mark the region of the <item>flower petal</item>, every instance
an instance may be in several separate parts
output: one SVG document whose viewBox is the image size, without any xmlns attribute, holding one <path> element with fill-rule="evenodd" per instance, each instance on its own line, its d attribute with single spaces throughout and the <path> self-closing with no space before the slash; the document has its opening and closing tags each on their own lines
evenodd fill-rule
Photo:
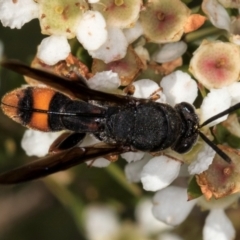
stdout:
<svg viewBox="0 0 240 240">
<path fill-rule="evenodd" d="M 115 91 L 119 86 L 120 86 L 121 82 L 119 78 L 117 73 L 110 71 L 105 71 L 101 72 L 97 72 L 92 78 L 88 79 L 87 83 L 91 89 L 95 89 L 100 91 L 111 92 Z"/>
<path fill-rule="evenodd" d="M 2 23 L 5 28 L 7 26 L 13 29 L 14 28 L 20 29 L 24 24 L 32 20 L 33 19 L 38 17 L 39 13 L 39 7 L 37 3 L 36 3 L 32 0 L 21 0 L 16 1 L 10 0 L 3 0 L 1 1 L 0 2 L 0 19 Z"/>
<path fill-rule="evenodd" d="M 153 198 L 153 207 L 152 211 L 154 216 L 159 220 L 164 222 L 167 224 L 174 226 L 178 225 L 184 221 L 194 206 L 197 200 L 193 200 L 189 201 L 187 199 L 187 189 L 182 188 L 173 186 L 170 186 L 156 193 Z"/>
<path fill-rule="evenodd" d="M 71 51 L 70 45 L 69 44 L 65 36 L 59 36 L 53 35 L 51 36 L 46 38 L 42 40 L 42 41 L 38 48 L 37 56 L 40 60 L 49 65 L 53 65 L 62 60 L 66 59 L 69 54 Z"/>
<path fill-rule="evenodd" d="M 118 219 L 115 211 L 111 208 L 107 206 L 101 206 L 93 205 L 86 208 L 83 213 L 84 225 L 88 239 L 93 240 L 110 240 L 115 239 L 116 235 L 118 232 L 120 227 Z"/>
<path fill-rule="evenodd" d="M 236 104 L 240 102 L 240 82 L 235 82 L 233 83 L 227 87 L 227 89 L 231 97 L 231 105 L 232 105 Z"/>
<path fill-rule="evenodd" d="M 180 41 L 178 42 L 163 44 L 165 45 L 161 46 L 159 50 L 155 52 L 153 56 L 153 60 L 159 63 L 171 62 L 172 61 L 180 57 L 184 54 L 187 49 L 187 45 L 184 41 Z"/>
<path fill-rule="evenodd" d="M 121 59 L 126 55 L 127 51 L 128 43 L 121 29 L 117 28 L 108 28 L 108 37 L 105 43 L 95 50 L 89 50 L 89 54 L 94 58 L 100 59 L 107 63 Z"/>
<path fill-rule="evenodd" d="M 181 162 L 174 160 L 173 159 L 166 156 L 158 156 L 153 158 L 143 167 L 143 169 L 141 175 L 141 181 L 143 185 L 143 188 L 148 191 L 156 191 L 161 189 L 167 186 L 174 180 L 175 180 L 178 175 L 180 170 Z"/>
<path fill-rule="evenodd" d="M 229 108 L 231 104 L 231 98 L 227 89 L 228 88 L 224 88 L 220 89 L 211 89 L 207 96 L 204 99 L 200 108 L 200 121 L 201 123 L 205 121 L 211 117 Z M 228 115 L 226 115 L 222 117 L 215 120 L 207 125 L 208 127 L 213 126 L 225 120 L 226 120 Z"/>
<path fill-rule="evenodd" d="M 190 77 L 190 75 L 179 70 L 172 73 L 167 76 L 163 77 L 160 83 L 160 85 L 163 89 L 163 93 L 166 95 L 167 101 L 170 105 L 174 106 L 175 104 L 183 102 L 187 102 L 191 104 L 193 103 L 197 96 L 198 91 L 196 82 Z M 183 94 L 180 93 L 185 93 Z"/>
<path fill-rule="evenodd" d="M 198 153 L 196 158 L 188 167 L 189 173 L 192 175 L 199 174 L 208 169 L 209 165 L 211 164 L 216 153 L 208 144 L 204 143 L 203 149 Z"/>
<path fill-rule="evenodd" d="M 135 27 L 128 28 L 123 30 L 123 32 L 127 40 L 128 44 L 131 44 L 132 43 L 143 34 L 143 30 L 141 25 L 139 21 L 137 21 L 135 25 L 133 26 Z"/>
<path fill-rule="evenodd" d="M 155 82 L 151 80 L 147 79 L 143 79 L 136 81 L 131 84 L 134 86 L 134 92 L 133 96 L 139 98 L 148 98 L 156 91 L 160 89 L 159 85 Z"/>
<path fill-rule="evenodd" d="M 219 4 L 217 0 L 204 0 L 202 4 L 202 8 L 204 12 L 215 27 L 229 31 L 230 29 L 230 18 L 225 8 L 220 4 Z"/>
<path fill-rule="evenodd" d="M 48 152 L 50 146 L 53 142 L 61 133 L 62 132 L 49 132 L 49 133 L 37 131 L 35 130 L 29 129 L 27 130 L 26 130 L 24 134 L 21 142 L 21 146 L 25 151 L 28 156 L 35 156 L 42 157 L 49 153 Z"/>
<path fill-rule="evenodd" d="M 235 233 L 236 235 L 234 228 L 232 224 L 222 209 L 214 209 L 216 210 L 212 210 L 206 219 L 205 224 L 203 230 L 203 239 L 206 240 L 216 239 L 219 240 L 230 240 L 235 238 Z"/>
<path fill-rule="evenodd" d="M 96 50 L 106 42 L 108 34 L 106 28 L 106 24 L 105 20 L 102 15 L 102 14 L 96 11 L 86 11 L 83 15 L 77 27 L 76 32 L 77 39 L 81 42 L 85 49 L 92 51 Z"/>
<path fill-rule="evenodd" d="M 86 161 L 86 163 L 87 165 L 92 167 L 92 166 L 100 168 L 107 167 L 109 165 L 110 165 L 111 162 L 110 161 L 106 159 L 101 157 L 102 158 L 98 158 L 93 160 Z"/>
<path fill-rule="evenodd" d="M 172 227 L 163 223 L 159 221 L 153 216 L 152 211 L 152 204 L 153 206 L 151 199 L 149 199 L 145 198 L 147 199 L 143 199 L 137 204 L 135 212 L 136 219 L 138 223 L 140 228 L 145 234 L 149 236 L 149 235 L 156 234 L 160 232 L 172 229 Z"/>
<path fill-rule="evenodd" d="M 128 163 L 138 161 L 142 159 L 145 154 L 144 152 L 138 151 L 136 152 L 128 152 L 121 154 L 121 157 L 125 159 Z"/>
<path fill-rule="evenodd" d="M 129 163 L 126 165 L 124 170 L 125 172 L 126 177 L 129 182 L 140 182 L 141 178 L 141 173 L 143 168 L 149 161 L 151 157 L 149 154 L 145 154 L 144 158 L 138 161 Z"/>
</svg>

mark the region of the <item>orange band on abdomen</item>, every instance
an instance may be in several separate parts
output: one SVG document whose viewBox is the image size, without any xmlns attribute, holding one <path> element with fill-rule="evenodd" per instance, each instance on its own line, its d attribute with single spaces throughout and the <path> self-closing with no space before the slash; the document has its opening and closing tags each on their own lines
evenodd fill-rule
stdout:
<svg viewBox="0 0 240 240">
<path fill-rule="evenodd" d="M 33 93 L 33 109 L 39 109 L 49 111 L 49 107 L 52 99 L 54 95 L 56 92 L 53 90 L 49 88 L 34 88 Z M 32 116 L 31 121 L 29 124 L 31 128 L 37 129 L 41 131 L 49 131 L 48 116 L 48 114 L 47 113 L 43 113 L 33 112 Z"/>
</svg>

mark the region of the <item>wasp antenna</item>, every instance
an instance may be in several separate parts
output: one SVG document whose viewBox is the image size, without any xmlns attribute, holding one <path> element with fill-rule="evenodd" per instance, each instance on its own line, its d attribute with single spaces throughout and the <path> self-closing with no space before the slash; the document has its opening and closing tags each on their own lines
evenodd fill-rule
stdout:
<svg viewBox="0 0 240 240">
<path fill-rule="evenodd" d="M 240 109 L 240 103 L 238 103 L 229 108 L 210 118 L 204 122 L 198 127 L 201 128 L 209 123 L 210 123 L 217 119 L 230 113 L 238 109 Z"/>
<path fill-rule="evenodd" d="M 203 142 L 205 142 L 219 155 L 222 159 L 229 163 L 231 163 L 232 162 L 228 155 L 227 155 L 211 141 L 200 131 L 199 132 L 200 137 L 205 141 Z"/>
</svg>

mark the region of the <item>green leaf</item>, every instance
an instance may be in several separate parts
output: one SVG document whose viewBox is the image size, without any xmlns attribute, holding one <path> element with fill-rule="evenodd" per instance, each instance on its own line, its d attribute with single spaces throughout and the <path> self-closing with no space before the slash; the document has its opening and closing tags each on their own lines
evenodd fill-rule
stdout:
<svg viewBox="0 0 240 240">
<path fill-rule="evenodd" d="M 190 183 L 189 183 L 187 191 L 188 195 L 188 200 L 192 200 L 197 198 L 201 196 L 202 194 L 201 190 L 198 184 L 197 185 L 196 176 L 194 176 L 190 181 Z"/>
</svg>

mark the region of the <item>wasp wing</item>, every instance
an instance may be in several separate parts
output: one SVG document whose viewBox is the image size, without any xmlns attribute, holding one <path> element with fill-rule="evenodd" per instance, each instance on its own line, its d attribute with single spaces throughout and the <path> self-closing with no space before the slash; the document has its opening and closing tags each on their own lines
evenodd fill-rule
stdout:
<svg viewBox="0 0 240 240">
<path fill-rule="evenodd" d="M 2 61 L 1 64 L 4 67 L 21 74 L 30 77 L 39 81 L 62 92 L 74 97 L 81 99 L 84 101 L 92 100 L 109 102 L 110 101 L 119 104 L 125 104 L 129 103 L 129 96 L 120 95 L 107 93 L 91 89 L 87 86 L 85 82 L 79 81 L 69 81 L 67 78 L 61 77 L 52 73 L 44 71 L 43 70 L 30 67 L 16 60 L 8 60 L 6 61 Z M 146 99 L 136 99 L 131 97 L 132 102 L 134 99 L 137 101 L 146 102 Z"/>
<path fill-rule="evenodd" d="M 124 152 L 123 148 L 121 147 L 105 145 L 100 146 L 80 147 L 75 147 L 55 154 L 49 155 L 45 157 L 10 171 L 0 174 L 0 184 L 12 184 L 29 181 L 47 176 L 54 173 L 64 170 L 85 162 L 89 160 L 98 158 L 99 157 L 106 156 L 112 154 L 119 154 Z"/>
</svg>

